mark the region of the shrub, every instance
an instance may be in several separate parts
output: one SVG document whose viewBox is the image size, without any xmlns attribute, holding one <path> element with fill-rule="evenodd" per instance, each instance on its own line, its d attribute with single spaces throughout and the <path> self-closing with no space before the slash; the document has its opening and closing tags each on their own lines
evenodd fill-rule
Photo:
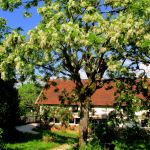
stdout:
<svg viewBox="0 0 150 150">
<path fill-rule="evenodd" d="M 104 150 L 99 139 L 97 138 L 98 137 L 93 134 L 91 137 L 93 138 L 89 138 L 87 144 L 82 146 L 81 148 L 80 146 L 80 150 Z M 76 149 L 75 148 L 75 150 L 76 150 Z"/>
<path fill-rule="evenodd" d="M 128 149 L 128 146 L 123 142 L 121 142 L 116 140 L 111 143 L 114 144 L 115 148 L 114 150 L 124 150 Z"/>
<path fill-rule="evenodd" d="M 3 129 L 1 127 L 0 130 L 0 150 L 4 150 L 5 149 L 5 145 L 2 138 L 3 133 Z"/>
<path fill-rule="evenodd" d="M 14 80 L 4 81 L 0 78 L 0 128 L 4 129 L 3 130 L 3 137 L 6 141 L 6 139 L 10 139 L 11 136 L 10 135 L 12 131 L 16 125 L 19 119 L 19 106 L 18 93 L 14 86 L 15 81 Z"/>
</svg>

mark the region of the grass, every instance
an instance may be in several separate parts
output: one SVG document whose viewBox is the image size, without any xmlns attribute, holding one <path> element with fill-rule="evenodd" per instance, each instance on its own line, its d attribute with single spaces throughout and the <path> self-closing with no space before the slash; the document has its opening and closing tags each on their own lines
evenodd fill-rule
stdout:
<svg viewBox="0 0 150 150">
<path fill-rule="evenodd" d="M 53 142 L 51 142 L 47 143 L 42 141 L 36 140 L 32 140 L 34 141 L 30 141 L 22 143 L 7 144 L 6 145 L 6 149 L 9 150 L 45 150 L 53 148 L 59 146 L 60 144 Z"/>
<path fill-rule="evenodd" d="M 75 139 L 79 137 L 79 135 L 78 134 L 70 133 L 69 133 L 66 131 L 61 130 L 63 131 L 51 132 L 55 134 L 55 135 L 62 136 L 68 138 L 70 138 Z"/>
<path fill-rule="evenodd" d="M 10 142 L 6 144 L 6 149 L 9 150 L 49 150 L 53 148 L 55 148 L 63 144 L 67 144 L 72 145 L 76 143 L 78 143 L 78 134 L 70 133 L 64 130 L 64 131 L 59 130 L 59 131 L 52 132 L 48 130 L 44 130 L 39 128 L 35 130 L 39 132 L 39 134 L 37 135 L 32 135 L 34 134 L 16 132 L 10 135 L 13 135 L 9 141 Z M 150 148 L 150 132 L 142 129 L 137 129 L 131 128 L 133 129 L 125 129 L 117 132 L 119 132 L 118 134 L 119 138 L 114 139 L 112 144 L 114 144 L 115 148 L 115 149 L 124 150 L 128 149 L 131 150 L 149 150 Z M 91 149 L 97 149 L 93 146 L 98 146 L 94 144 L 96 143 L 89 143 L 92 145 L 88 145 L 88 148 Z M 70 148 L 70 150 L 79 150 L 78 145 L 73 148 Z M 115 136 L 113 135 L 115 134 L 111 135 L 109 132 L 109 136 Z"/>
<path fill-rule="evenodd" d="M 78 135 L 76 134 L 68 133 L 64 131 L 52 132 L 48 130 L 46 130 L 38 129 L 39 134 L 38 135 L 28 134 L 30 133 L 25 133 L 15 132 L 12 137 L 10 141 L 10 138 L 9 141 L 6 145 L 6 149 L 9 150 L 46 150 L 57 147 L 60 145 L 65 144 L 73 144 L 78 142 Z"/>
</svg>

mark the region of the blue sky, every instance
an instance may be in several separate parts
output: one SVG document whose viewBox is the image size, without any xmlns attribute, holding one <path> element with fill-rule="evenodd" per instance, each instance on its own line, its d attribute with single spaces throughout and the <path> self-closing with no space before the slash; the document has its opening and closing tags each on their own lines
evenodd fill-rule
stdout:
<svg viewBox="0 0 150 150">
<path fill-rule="evenodd" d="M 0 8 L 0 17 L 1 17 L 7 20 L 7 25 L 12 28 L 15 28 L 20 27 L 24 30 L 24 34 L 25 33 L 29 30 L 33 28 L 40 22 L 41 18 L 39 14 L 37 12 L 37 8 L 33 8 L 29 11 L 32 13 L 32 17 L 30 18 L 25 18 L 23 15 L 24 10 L 23 7 L 18 8 L 20 9 L 15 9 L 14 12 L 2 11 Z"/>
</svg>

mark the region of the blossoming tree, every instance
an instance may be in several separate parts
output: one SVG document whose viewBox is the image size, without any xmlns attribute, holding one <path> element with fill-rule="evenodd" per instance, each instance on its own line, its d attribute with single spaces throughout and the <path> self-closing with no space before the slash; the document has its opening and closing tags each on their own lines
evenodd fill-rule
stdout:
<svg viewBox="0 0 150 150">
<path fill-rule="evenodd" d="M 147 65 L 150 61 L 150 48 L 149 50 L 150 40 L 149 27 L 150 5 L 149 0 L 141 0 L 137 1 L 133 0 L 107 0 L 103 1 L 97 0 L 61 0 L 49 1 L 45 0 L 43 6 L 38 9 L 38 13 L 42 16 L 42 20 L 34 29 L 29 31 L 27 38 L 15 31 L 8 35 L 3 42 L 3 47 L 5 47 L 1 53 L 0 68 L 1 76 L 6 79 L 11 78 L 15 75 L 19 78 L 29 76 L 34 79 L 38 69 L 38 73 L 42 74 L 43 78 L 49 78 L 54 72 L 68 77 L 73 80 L 76 86 L 74 91 L 76 95 L 74 101 L 78 101 L 80 104 L 80 145 L 86 144 L 88 132 L 89 108 L 91 97 L 96 90 L 97 89 L 102 87 L 104 82 L 103 78 L 106 76 L 117 77 L 125 77 L 127 78 L 136 77 L 135 71 L 140 69 L 139 67 L 140 63 Z M 84 70 L 87 76 L 88 84 L 84 85 L 82 82 L 79 71 Z"/>
</svg>

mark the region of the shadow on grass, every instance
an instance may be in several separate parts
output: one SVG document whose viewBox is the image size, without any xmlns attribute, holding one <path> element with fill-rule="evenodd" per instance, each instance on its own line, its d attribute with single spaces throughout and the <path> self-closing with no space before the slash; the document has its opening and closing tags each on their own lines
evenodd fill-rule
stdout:
<svg viewBox="0 0 150 150">
<path fill-rule="evenodd" d="M 68 144 L 73 144 L 78 142 L 78 138 L 77 135 L 71 134 L 69 134 L 65 132 L 52 132 L 48 130 L 44 130 L 39 128 L 39 129 L 35 130 L 40 133 L 38 134 L 22 133 L 17 131 L 13 131 L 10 135 L 9 133 L 9 138 L 6 139 L 7 146 L 7 150 L 27 150 L 25 149 L 31 150 L 36 149 L 41 150 L 43 150 L 50 149 L 51 145 L 52 147 L 56 147 L 58 145 L 67 143 Z M 45 142 L 44 138 L 45 136 L 47 140 Z M 35 148 L 35 144 L 38 147 L 36 148 Z M 34 147 L 33 149 L 31 148 Z"/>
<path fill-rule="evenodd" d="M 24 133 L 14 130 L 15 131 L 10 131 L 12 132 L 8 134 L 4 140 L 6 141 L 4 142 L 11 143 L 21 143 L 30 141 L 35 140 L 40 140 L 42 137 L 42 133 L 37 134 L 25 133 Z"/>
</svg>

